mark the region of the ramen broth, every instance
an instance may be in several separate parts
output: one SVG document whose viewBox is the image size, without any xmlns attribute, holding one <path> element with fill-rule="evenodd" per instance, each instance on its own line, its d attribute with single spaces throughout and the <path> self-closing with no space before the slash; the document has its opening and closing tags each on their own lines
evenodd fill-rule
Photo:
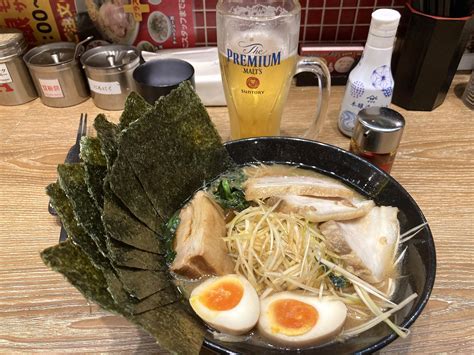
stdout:
<svg viewBox="0 0 474 355">
<path fill-rule="evenodd" d="M 311 170 L 288 165 L 280 165 L 271 165 L 245 166 L 242 170 L 247 178 L 263 177 L 270 176 L 301 176 L 314 177 L 325 181 L 332 182 L 339 181 Z M 344 329 L 347 329 L 359 326 L 364 323 L 369 319 L 374 317 L 370 312 L 365 305 L 361 303 L 360 306 L 353 306 L 348 307 L 347 317 L 344 324 Z M 175 280 L 174 281 L 176 285 L 185 298 L 189 299 L 191 293 L 194 289 L 211 275 L 206 275 L 196 280 L 192 280 L 174 273 Z M 229 337 L 229 341 L 243 341 L 262 346 L 269 346 L 282 349 L 288 348 L 273 344 L 267 339 L 261 336 L 255 327 L 251 332 L 242 336 L 233 336 Z M 399 275 L 395 273 L 390 276 L 391 282 L 385 281 L 376 285 L 376 288 L 387 294 L 389 297 L 394 294 L 395 288 L 395 281 Z M 365 200 L 365 197 L 354 191 L 354 199 L 359 200 Z M 203 189 L 212 195 L 212 184 Z M 233 213 L 226 220 L 228 223 L 237 213 Z M 348 287 L 346 292 L 355 294 L 352 288 Z M 291 291 L 303 292 L 303 289 L 293 288 Z M 342 340 L 337 337 L 325 343 L 327 344 L 336 340 Z M 227 340 L 225 334 L 222 339 L 218 337 L 215 339 L 225 341 Z M 316 228 L 319 223 L 314 223 Z M 364 313 L 368 314 L 368 317 L 364 316 Z M 307 295 L 311 292 L 305 291 Z M 237 270 L 236 273 L 241 274 Z M 231 172 L 230 176 L 234 175 Z"/>
</svg>

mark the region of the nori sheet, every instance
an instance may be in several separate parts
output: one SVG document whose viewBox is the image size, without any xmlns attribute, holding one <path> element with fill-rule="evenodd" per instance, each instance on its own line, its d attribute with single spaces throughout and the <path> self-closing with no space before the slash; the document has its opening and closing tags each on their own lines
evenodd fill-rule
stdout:
<svg viewBox="0 0 474 355">
<path fill-rule="evenodd" d="M 103 308 L 110 311 L 124 315 L 126 314 L 114 301 L 107 288 L 107 282 L 101 270 L 94 266 L 87 255 L 69 239 L 69 240 L 44 250 L 40 254 L 44 263 L 52 269 L 64 275 L 70 283 L 82 293 L 87 300 L 96 302 Z"/>
<path fill-rule="evenodd" d="M 98 136 L 102 149 L 107 161 L 108 171 L 112 170 L 117 168 L 124 173 L 117 175 L 110 172 L 104 182 L 109 187 L 103 187 L 107 195 L 109 188 L 136 217 L 157 233 L 162 222 L 155 211 L 140 182 L 134 173 L 127 159 L 117 152 L 117 142 L 119 131 L 119 127 L 113 123 L 109 122 L 104 115 L 98 115 L 94 122 L 94 126 L 97 131 Z M 127 116 L 133 117 L 132 113 Z"/>
<path fill-rule="evenodd" d="M 205 108 L 190 84 L 185 82 L 167 96 L 160 98 L 152 109 L 146 113 L 144 117 L 136 121 L 127 128 L 123 130 L 119 142 L 119 151 L 121 155 L 127 158 L 151 202 L 163 220 L 167 220 L 193 192 L 202 186 L 204 182 L 227 170 L 234 165 L 226 150 L 223 146 L 219 135 L 211 121 Z M 112 171 L 111 176 L 116 175 L 119 180 L 126 181 L 130 174 L 117 168 Z"/>
<path fill-rule="evenodd" d="M 121 115 L 119 124 L 118 126 L 121 131 L 130 125 L 130 124 L 138 119 L 148 110 L 152 108 L 152 105 L 148 104 L 146 100 L 136 92 L 131 92 L 128 96 L 125 102 L 124 109 Z"/>
<path fill-rule="evenodd" d="M 107 256 L 107 250 L 105 238 L 105 231 L 101 219 L 101 215 L 88 191 L 88 188 L 85 181 L 85 170 L 83 162 L 78 164 L 62 164 L 58 165 L 59 183 L 72 205 L 74 213 L 78 222 L 84 229 L 87 233 L 94 241 L 104 256 Z"/>
<path fill-rule="evenodd" d="M 176 286 L 171 286 L 155 293 L 137 303 L 130 306 L 130 310 L 131 314 L 136 315 L 143 313 L 156 308 L 168 305 L 175 302 L 179 301 L 180 297 L 176 290 Z"/>
<path fill-rule="evenodd" d="M 80 143 L 80 156 L 83 161 L 87 163 L 92 165 L 105 166 L 107 165 L 107 161 L 101 150 L 101 144 L 100 140 L 96 137 L 86 136 L 82 136 Z"/>
<path fill-rule="evenodd" d="M 167 220 L 196 189 L 222 172 L 231 168 L 233 164 L 203 106 L 189 83 L 185 83 L 167 97 L 160 99 L 153 108 L 137 95 L 131 95 L 118 125 L 108 122 L 104 115 L 99 115 L 95 122 L 98 138 L 84 138 L 82 157 L 84 164 L 58 165 L 59 183 L 48 186 L 48 194 L 57 197 L 55 206 L 62 206 L 61 217 L 70 237 L 67 242 L 45 250 L 41 255 L 45 263 L 62 274 L 91 301 L 95 301 L 104 308 L 123 315 L 141 326 L 156 338 L 162 349 L 181 354 L 199 354 L 205 331 L 204 323 L 185 311 L 186 307 L 179 301 L 180 295 L 171 280 L 156 234 L 161 223 Z M 107 209 L 103 216 L 107 231 L 102 223 L 101 212 L 102 202 Z M 102 190 L 95 188 L 103 183 Z"/>
<path fill-rule="evenodd" d="M 141 300 L 167 287 L 171 284 L 169 272 L 163 271 L 144 270 L 127 268 L 114 265 L 114 268 L 126 291 L 132 296 Z"/>
<path fill-rule="evenodd" d="M 119 133 L 119 129 L 117 125 L 107 120 L 104 114 L 99 114 L 94 121 L 94 128 L 96 129 L 102 152 L 105 157 L 109 168 L 112 166 L 117 154 L 117 134 Z"/>
<path fill-rule="evenodd" d="M 106 282 L 107 289 L 112 297 L 122 308 L 126 309 L 129 304 L 134 301 L 130 293 L 128 293 L 115 273 L 110 262 L 98 249 L 97 245 L 81 226 L 77 224 L 71 203 L 57 182 L 47 187 L 47 193 L 50 197 L 52 203 L 61 219 L 62 223 L 73 243 L 80 247 L 83 253 L 88 257 L 95 267 L 101 270 Z M 155 288 L 150 287 L 151 291 Z M 127 312 L 131 313 L 131 309 Z"/>
<path fill-rule="evenodd" d="M 205 332 L 205 329 L 201 321 L 192 316 L 184 310 L 179 302 L 174 302 L 165 306 L 157 307 L 136 316 L 131 316 L 128 311 L 116 304 L 107 289 L 105 279 L 100 269 L 96 268 L 82 251 L 69 240 L 46 249 L 41 254 L 42 261 L 52 269 L 64 275 L 72 285 L 82 293 L 87 300 L 97 303 L 104 309 L 124 316 L 128 319 L 142 327 L 157 339 L 158 344 L 165 350 L 178 354 L 199 354 Z"/>
<path fill-rule="evenodd" d="M 161 347 L 177 354 L 199 354 L 204 336 L 206 330 L 202 322 L 185 311 L 180 303 L 176 302 L 166 306 L 154 309 L 134 317 L 134 321 L 139 324 L 153 336 Z"/>
<path fill-rule="evenodd" d="M 107 241 L 106 243 L 109 257 L 114 265 L 125 267 L 146 270 L 163 271 L 167 269 L 164 259 L 162 255 L 147 252 L 131 247 L 112 238 L 107 235 Z"/>
<path fill-rule="evenodd" d="M 109 260 L 100 252 L 96 243 L 77 222 L 74 213 L 72 205 L 65 193 L 58 183 L 54 183 L 47 186 L 46 191 L 54 208 L 55 208 L 68 235 L 83 251 L 91 260 L 96 267 L 103 269 L 110 268 Z"/>
<path fill-rule="evenodd" d="M 104 202 L 104 190 L 103 185 L 107 172 L 106 167 L 84 163 L 85 173 L 85 180 L 89 193 L 98 209 L 101 211 L 103 210 Z"/>
<path fill-rule="evenodd" d="M 109 186 L 114 193 L 131 212 L 142 222 L 155 232 L 159 232 L 160 227 L 164 222 L 155 210 L 146 193 L 142 185 L 135 174 L 126 157 L 119 152 L 108 176 Z"/>
<path fill-rule="evenodd" d="M 111 198 L 106 198 L 102 218 L 103 223 L 109 236 L 123 243 L 142 250 L 158 254 L 164 254 L 164 253 L 160 244 L 160 240 L 157 234 L 148 228 L 122 207 Z"/>
<path fill-rule="evenodd" d="M 85 164 L 85 180 L 90 194 L 99 210 L 103 210 L 104 198 L 103 184 L 107 173 L 106 163 L 106 159 L 101 150 L 101 143 L 97 137 L 84 136 L 81 140 L 80 151 L 81 158 Z"/>
</svg>

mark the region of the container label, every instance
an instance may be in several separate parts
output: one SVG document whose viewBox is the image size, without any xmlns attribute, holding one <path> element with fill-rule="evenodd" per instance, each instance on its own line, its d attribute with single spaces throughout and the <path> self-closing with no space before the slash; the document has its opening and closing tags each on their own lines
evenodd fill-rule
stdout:
<svg viewBox="0 0 474 355">
<path fill-rule="evenodd" d="M 63 98 L 64 96 L 61 86 L 58 80 L 56 79 L 38 79 L 43 93 L 45 97 L 52 98 Z"/>
<path fill-rule="evenodd" d="M 6 64 L 2 63 L 0 63 L 0 84 L 8 83 L 12 82 L 12 78 L 11 77 L 7 67 Z"/>
<path fill-rule="evenodd" d="M 89 78 L 88 79 L 89 84 L 91 91 L 92 91 L 99 94 L 108 95 L 118 95 L 122 93 L 121 89 L 120 84 L 119 82 L 102 82 L 93 80 Z"/>
</svg>

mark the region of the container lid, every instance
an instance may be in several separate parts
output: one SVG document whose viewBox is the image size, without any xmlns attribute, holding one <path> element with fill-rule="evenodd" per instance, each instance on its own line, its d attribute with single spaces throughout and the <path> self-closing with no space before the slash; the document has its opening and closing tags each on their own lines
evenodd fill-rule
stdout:
<svg viewBox="0 0 474 355">
<path fill-rule="evenodd" d="M 374 36 L 387 38 L 394 37 L 396 34 L 401 15 L 398 11 L 391 9 L 378 9 L 372 13 L 372 17 L 370 25 L 369 33 Z"/>
<path fill-rule="evenodd" d="M 6 59 L 10 57 L 19 55 L 26 49 L 27 45 L 22 32 L 16 29 L 0 29 L 0 59 Z"/>
<path fill-rule="evenodd" d="M 97 47 L 87 51 L 82 55 L 81 60 L 82 65 L 93 68 L 100 69 L 104 69 L 123 68 L 132 63 L 134 64 L 139 62 L 139 52 L 135 47 L 122 45 L 109 45 L 105 46 Z"/>
<path fill-rule="evenodd" d="M 73 61 L 74 57 L 75 48 L 75 44 L 70 42 L 56 42 L 39 46 L 30 50 L 25 56 L 25 60 L 28 64 L 38 66 L 55 66 L 63 64 L 69 62 Z"/>
<path fill-rule="evenodd" d="M 370 107 L 360 111 L 358 114 L 352 138 L 362 150 L 381 154 L 385 154 L 393 152 L 397 149 L 400 142 L 405 124 L 405 120 L 401 114 L 391 109 L 383 107 Z"/>
</svg>

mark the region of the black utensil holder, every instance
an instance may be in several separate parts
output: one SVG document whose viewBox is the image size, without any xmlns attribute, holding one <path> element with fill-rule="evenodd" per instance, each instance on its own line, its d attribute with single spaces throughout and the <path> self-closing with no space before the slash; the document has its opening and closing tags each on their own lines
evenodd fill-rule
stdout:
<svg viewBox="0 0 474 355">
<path fill-rule="evenodd" d="M 395 104 L 408 110 L 431 111 L 443 103 L 471 33 L 474 27 L 474 21 L 472 16 L 460 18 L 450 18 L 431 16 L 415 10 L 411 5 L 407 3 L 402 21 L 397 37 L 393 59 L 392 68 L 394 75 L 395 86 L 392 101 Z"/>
</svg>

